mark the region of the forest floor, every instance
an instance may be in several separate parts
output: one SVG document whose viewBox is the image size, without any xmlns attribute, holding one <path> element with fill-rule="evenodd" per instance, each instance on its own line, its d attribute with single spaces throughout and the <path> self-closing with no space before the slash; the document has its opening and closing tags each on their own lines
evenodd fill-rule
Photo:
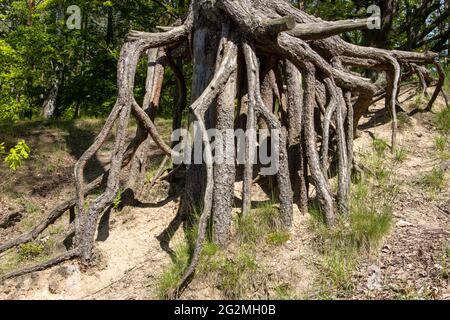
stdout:
<svg viewBox="0 0 450 320">
<path fill-rule="evenodd" d="M 450 290 L 448 281 L 450 192 L 449 178 L 449 136 L 437 131 L 433 113 L 420 113 L 410 118 L 400 115 L 399 151 L 394 157 L 384 152 L 385 141 L 390 141 L 390 123 L 382 109 L 382 103 L 373 106 L 360 127 L 361 135 L 355 142 L 357 162 L 369 172 L 382 168 L 383 177 L 395 191 L 392 201 L 392 221 L 390 230 L 381 242 L 358 256 L 350 270 L 347 265 L 324 263 L 324 256 L 317 246 L 317 235 L 311 215 L 302 215 L 295 206 L 294 232 L 288 240 L 265 242 L 252 249 L 245 249 L 233 243 L 223 259 L 209 259 L 205 265 L 217 264 L 216 270 L 200 268 L 199 274 L 183 295 L 183 299 L 210 299 L 233 298 L 266 299 L 322 299 L 326 298 L 369 299 L 450 299 Z M 175 217 L 179 203 L 177 198 L 167 198 L 167 185 L 163 182 L 142 200 L 140 206 L 119 211 L 114 209 L 104 214 L 99 225 L 96 245 L 97 263 L 92 269 L 82 272 L 76 262 L 68 262 L 45 271 L 12 279 L 0 284 L 0 299 L 155 299 L 161 297 L 161 288 L 174 269 L 171 255 L 163 250 L 157 238 Z M 28 229 L 56 204 L 73 194 L 72 174 L 74 162 L 90 144 L 101 126 L 101 120 L 79 120 L 74 122 L 62 122 L 47 124 L 40 122 L 25 122 L 10 126 L 0 126 L 0 140 L 12 145 L 18 139 L 25 139 L 32 151 L 31 159 L 14 173 L 9 172 L 4 164 L 0 165 L 0 244 L 15 237 Z M 45 260 L 54 253 L 66 249 L 60 242 L 70 217 L 65 217 L 53 226 L 37 241 L 0 254 L 0 274 L 19 267 Z M 108 160 L 109 143 L 89 165 L 87 180 L 99 174 Z M 171 246 L 177 253 L 185 241 L 181 228 L 172 239 Z M 409 110 L 418 103 L 416 98 L 407 99 L 408 93 L 399 97 L 404 109 Z M 267 200 L 259 186 L 255 185 L 255 202 Z M 336 286 L 336 275 L 341 271 L 348 273 Z M 442 109 L 444 105 L 440 97 L 435 107 L 435 113 Z M 158 127 L 167 132 L 168 123 L 160 120 Z M 240 184 L 236 183 L 236 197 L 240 198 Z M 384 151 L 374 158 L 372 150 Z M 229 258 L 232 253 L 238 258 Z"/>
</svg>

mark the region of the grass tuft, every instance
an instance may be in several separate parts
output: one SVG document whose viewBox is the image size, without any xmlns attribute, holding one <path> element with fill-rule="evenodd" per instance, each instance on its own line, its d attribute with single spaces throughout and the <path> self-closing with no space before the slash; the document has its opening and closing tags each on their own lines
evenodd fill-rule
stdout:
<svg viewBox="0 0 450 320">
<path fill-rule="evenodd" d="M 441 133 L 445 134 L 449 134 L 450 132 L 450 108 L 446 108 L 440 112 L 436 114 L 435 119 L 435 123 L 437 128 Z"/>
<path fill-rule="evenodd" d="M 386 140 L 377 138 L 376 138 L 374 139 L 373 140 L 373 147 L 377 154 L 380 156 L 384 155 L 389 146 Z"/>
<path fill-rule="evenodd" d="M 317 298 L 329 299 L 339 297 L 345 297 L 350 293 L 354 286 L 352 277 L 359 258 L 364 255 L 371 254 L 379 247 L 385 235 L 389 232 L 392 225 L 393 215 L 392 203 L 398 192 L 398 188 L 386 178 L 392 175 L 393 168 L 387 168 L 388 163 L 393 166 L 405 158 L 405 154 L 396 155 L 396 162 L 387 162 L 384 155 L 388 145 L 382 140 L 375 138 L 373 147 L 375 152 L 363 154 L 362 159 L 373 174 L 369 177 L 364 175 L 352 185 L 350 207 L 348 217 L 339 216 L 335 227 L 329 228 L 325 223 L 324 215 L 319 206 L 314 204 L 310 207 L 311 221 L 311 228 L 316 235 L 315 240 L 317 248 L 322 257 L 320 275 L 318 279 L 319 292 L 317 294 Z"/>
<path fill-rule="evenodd" d="M 421 178 L 420 183 L 428 190 L 434 193 L 435 192 L 439 191 L 444 186 L 445 182 L 445 172 L 440 168 L 436 167 L 432 169 L 432 171 L 426 174 Z"/>
<path fill-rule="evenodd" d="M 175 255 L 170 266 L 167 270 L 163 272 L 162 276 L 161 276 L 157 285 L 157 294 L 159 299 L 165 299 L 167 294 L 169 290 L 175 288 L 178 283 L 183 275 L 189 264 L 191 255 L 191 249 L 189 245 L 185 244 L 175 250 Z"/>
<path fill-rule="evenodd" d="M 405 162 L 408 157 L 408 151 L 404 148 L 397 148 L 395 151 L 395 160 L 400 163 Z"/>
</svg>

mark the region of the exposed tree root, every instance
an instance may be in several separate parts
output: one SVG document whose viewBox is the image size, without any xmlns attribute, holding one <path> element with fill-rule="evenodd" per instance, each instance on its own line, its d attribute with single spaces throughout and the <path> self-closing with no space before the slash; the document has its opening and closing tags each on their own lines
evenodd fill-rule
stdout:
<svg viewBox="0 0 450 320">
<path fill-rule="evenodd" d="M 68 251 L 62 254 L 61 255 L 41 264 L 27 268 L 15 271 L 0 277 L 0 283 L 6 280 L 35 272 L 44 270 L 61 263 L 75 258 L 79 257 L 80 254 L 78 250 L 74 249 L 75 250 Z"/>
</svg>

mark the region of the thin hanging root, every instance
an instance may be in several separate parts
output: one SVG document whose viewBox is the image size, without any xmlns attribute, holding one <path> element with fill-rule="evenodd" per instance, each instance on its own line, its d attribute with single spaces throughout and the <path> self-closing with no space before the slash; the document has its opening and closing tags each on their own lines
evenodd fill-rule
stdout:
<svg viewBox="0 0 450 320">
<path fill-rule="evenodd" d="M 415 94 L 421 94 L 419 95 L 425 96 L 429 93 L 427 93 L 428 86 L 426 82 L 424 73 L 422 72 L 421 67 L 416 64 L 411 64 L 411 66 L 415 73 L 418 75 L 419 79 L 419 85 L 417 89 L 417 93 Z M 420 89 L 420 93 L 419 91 Z"/>
<path fill-rule="evenodd" d="M 354 115 L 352 103 L 351 99 L 352 95 L 350 91 L 346 91 L 344 95 L 345 101 L 347 108 L 347 142 L 348 154 L 347 158 L 348 162 L 348 189 L 350 193 L 351 177 L 353 168 L 353 164 L 354 158 L 353 151 L 354 133 L 353 129 Z"/>
<path fill-rule="evenodd" d="M 59 256 L 52 259 L 46 262 L 30 267 L 15 271 L 0 277 L 0 283 L 6 280 L 28 274 L 47 269 L 51 267 L 59 264 L 66 261 L 79 257 L 80 253 L 77 249 L 73 249 L 75 250 L 68 251 Z"/>
<path fill-rule="evenodd" d="M 237 69 L 237 50 L 236 39 L 232 38 L 227 44 L 221 64 L 210 83 L 198 99 L 190 107 L 195 117 L 198 122 L 200 131 L 202 135 L 202 140 L 204 147 L 204 151 L 206 167 L 206 186 L 202 213 L 199 220 L 198 235 L 195 246 L 193 255 L 190 264 L 184 274 L 175 288 L 167 293 L 167 297 L 171 299 L 178 298 L 194 275 L 203 247 L 204 241 L 206 237 L 206 231 L 208 219 L 211 215 L 212 205 L 212 198 L 214 186 L 213 175 L 213 157 L 208 135 L 203 118 L 207 109 L 218 95 L 224 88 L 230 77 Z"/>
<path fill-rule="evenodd" d="M 346 131 L 344 127 L 344 109 L 345 101 L 342 92 L 342 90 L 335 87 L 333 89 L 333 83 L 329 79 L 325 80 L 330 83 L 331 89 L 336 96 L 337 102 L 336 116 L 337 128 L 338 156 L 339 163 L 338 168 L 338 204 L 339 210 L 342 215 L 347 216 L 349 211 L 349 183 L 350 177 L 348 159 L 348 154 L 347 141 L 345 133 Z"/>
<path fill-rule="evenodd" d="M 75 245 L 80 251 L 80 256 L 82 264 L 86 266 L 90 264 L 94 242 L 94 235 L 97 221 L 100 214 L 107 206 L 111 204 L 119 188 L 119 176 L 124 158 L 126 131 L 128 124 L 131 108 L 136 69 L 139 59 L 145 48 L 140 42 L 129 42 L 124 45 L 122 49 L 118 67 L 118 84 L 119 90 L 118 99 L 114 108 L 113 116 L 109 117 L 107 124 L 99 137 L 91 148 L 82 156 L 82 160 L 77 163 L 75 170 L 75 175 L 77 183 L 78 207 L 78 213 L 75 226 L 76 228 Z M 104 193 L 100 196 L 90 205 L 87 214 L 84 213 L 83 180 L 83 171 L 86 163 L 95 153 L 104 142 L 117 118 L 118 124 L 114 148 L 111 157 L 111 161 L 110 172 L 108 176 L 107 186 Z"/>
<path fill-rule="evenodd" d="M 168 161 L 170 160 L 169 156 L 166 155 L 160 165 L 154 176 L 151 181 L 148 187 L 148 189 L 150 189 L 154 187 L 155 185 L 160 179 L 164 172 L 164 170 Z"/>
<path fill-rule="evenodd" d="M 159 104 L 163 85 L 165 65 L 167 60 L 166 48 L 152 48 L 147 51 L 147 67 L 146 90 L 143 101 L 143 108 L 152 120 L 155 118 Z M 136 136 L 141 136 L 145 141 L 141 144 L 132 160 L 125 185 L 125 190 L 133 192 L 125 194 L 124 203 L 130 203 L 141 197 L 145 183 L 145 173 L 147 166 L 152 139 L 143 125 L 139 123 L 136 132 Z"/>
<path fill-rule="evenodd" d="M 343 215 L 348 215 L 348 209 L 349 195 L 348 184 L 349 177 L 348 170 L 348 165 L 347 152 L 348 152 L 344 126 L 343 109 L 344 99 L 342 95 L 342 90 L 337 88 L 332 79 L 326 78 L 324 81 L 326 89 L 330 98 L 330 104 L 336 105 L 335 111 L 336 115 L 338 162 L 338 202 L 339 212 Z"/>
<path fill-rule="evenodd" d="M 328 176 L 329 158 L 328 160 L 330 133 L 330 124 L 332 124 L 332 117 L 336 110 L 338 103 L 336 95 L 331 92 L 330 88 L 327 88 L 331 96 L 328 102 L 325 113 L 323 118 L 322 131 L 321 159 L 322 170 L 325 176 Z"/>
<path fill-rule="evenodd" d="M 262 99 L 260 89 L 259 68 L 256 55 L 252 46 L 244 43 L 244 53 L 246 57 L 247 69 L 249 88 L 249 96 L 255 98 L 255 112 L 259 114 L 264 120 L 272 132 L 272 139 L 276 139 L 279 138 L 278 150 L 274 150 L 274 154 L 279 154 L 279 159 L 277 176 L 278 186 L 280 190 L 279 194 L 280 208 L 284 228 L 289 231 L 292 227 L 293 217 L 293 196 L 290 178 L 287 148 L 287 133 L 285 128 L 283 128 L 280 122 L 272 112 L 267 107 Z M 273 132 L 274 130 L 278 131 L 278 136 Z"/>
<path fill-rule="evenodd" d="M 289 146 L 291 154 L 290 153 L 289 159 L 293 172 L 292 183 L 294 192 L 298 207 L 303 214 L 308 213 L 308 195 L 304 169 L 305 165 L 303 135 L 303 102 L 302 79 L 301 73 L 295 65 L 286 59 L 286 73 L 288 109 L 289 137 Z"/>
<path fill-rule="evenodd" d="M 443 95 L 445 96 L 445 94 L 442 90 L 445 80 L 445 73 L 440 63 L 436 62 L 435 61 L 435 65 L 439 75 L 439 79 L 434 92 L 426 108 L 425 109 L 426 112 L 430 112 L 437 98 L 441 91 L 442 91 Z M 446 103 L 448 107 L 448 102 L 446 98 L 446 96 L 445 98 L 446 102 Z"/>
<path fill-rule="evenodd" d="M 138 61 L 143 52 L 147 49 L 161 47 L 178 43 L 187 37 L 192 28 L 193 17 L 191 12 L 182 26 L 176 27 L 167 32 L 161 33 L 152 33 L 136 32 L 132 31 L 128 36 L 128 40 L 122 48 L 118 66 L 118 87 L 119 89 L 118 100 L 104 127 L 94 143 L 85 153 L 77 163 L 75 167 L 75 175 L 78 199 L 77 204 L 79 212 L 76 221 L 76 233 L 75 242 L 77 246 L 80 245 L 86 233 L 91 233 L 93 226 L 89 224 L 88 231 L 84 230 L 87 225 L 93 221 L 98 214 L 95 214 L 95 210 L 104 208 L 107 204 L 105 200 L 109 200 L 111 191 L 114 191 L 117 186 L 116 179 L 116 173 L 112 169 L 113 175 L 109 177 L 107 191 L 109 196 L 101 196 L 94 204 L 95 206 L 87 217 L 84 213 L 84 193 L 83 172 L 87 162 L 99 149 L 104 143 L 116 119 L 120 117 L 119 125 L 123 127 L 128 121 L 124 123 L 123 119 L 129 112 L 130 106 L 134 105 L 133 92 L 136 70 Z M 120 152 L 112 155 L 112 160 L 123 160 Z M 124 142 L 116 140 L 117 141 L 115 152 L 122 148 Z M 121 161 L 115 161 L 110 167 L 119 166 Z M 88 250 L 82 250 L 84 259 L 87 260 L 86 254 Z M 84 242 L 88 241 L 84 238 Z M 87 245 L 87 249 L 91 245 Z"/>
<path fill-rule="evenodd" d="M 178 98 L 176 106 L 173 111 L 173 124 L 172 131 L 175 131 L 181 128 L 182 122 L 182 114 L 187 105 L 187 90 L 186 81 L 184 77 L 183 73 L 179 66 L 175 63 L 170 55 L 167 55 L 167 62 L 173 73 L 176 81 L 177 88 Z"/>
<path fill-rule="evenodd" d="M 310 63 L 305 63 L 303 68 L 304 72 L 304 105 L 305 109 L 304 114 L 305 139 L 307 150 L 308 164 L 311 171 L 312 179 L 316 188 L 317 194 L 325 214 L 326 223 L 330 226 L 333 226 L 335 222 L 334 203 L 328 182 L 321 170 L 319 156 L 316 147 L 317 143 L 316 134 L 314 127 L 314 119 L 313 115 L 314 109 L 315 81 L 315 67 Z"/>
<path fill-rule="evenodd" d="M 127 106 L 120 113 L 114 149 L 111 158 L 111 167 L 107 185 L 105 192 L 90 205 L 84 226 L 81 241 L 79 242 L 80 248 L 81 260 L 82 264 L 86 266 L 90 264 L 92 256 L 92 252 L 94 244 L 94 237 L 99 215 L 110 205 L 111 205 L 119 189 L 119 182 L 121 169 L 123 160 L 123 156 L 125 152 L 125 142 L 131 106 Z"/>
<path fill-rule="evenodd" d="M 47 217 L 46 217 L 31 230 L 12 240 L 0 246 L 0 253 L 12 248 L 31 241 L 35 239 L 51 225 L 57 221 L 64 213 L 75 208 L 78 198 L 75 197 L 59 205 L 51 211 Z M 105 173 L 86 186 L 84 197 L 92 193 L 92 192 L 106 184 L 106 181 L 109 174 L 109 169 L 107 169 Z M 125 154 L 122 168 L 126 166 L 134 155 L 139 144 L 142 142 L 135 138 L 129 145 Z"/>
<path fill-rule="evenodd" d="M 396 109 L 397 103 L 396 105 L 398 94 L 398 86 L 400 79 L 401 75 L 401 71 L 400 66 L 398 62 L 395 58 L 389 58 L 392 66 L 392 71 L 387 73 L 387 90 L 388 90 L 386 98 L 386 102 L 389 106 L 391 111 L 392 117 L 392 130 L 391 145 L 391 149 L 393 153 L 396 151 L 397 145 L 397 136 L 398 126 L 397 113 Z"/>
<path fill-rule="evenodd" d="M 245 162 L 243 184 L 243 191 L 242 196 L 243 200 L 242 211 L 242 215 L 247 215 L 251 209 L 251 200 L 253 177 L 253 165 L 255 157 L 256 139 L 256 119 L 255 115 L 256 101 L 255 88 L 257 88 L 256 78 L 254 75 L 257 71 L 254 60 L 252 62 L 252 57 L 249 53 L 250 50 L 253 50 L 247 42 L 244 42 L 243 44 L 247 68 L 248 88 L 248 96 L 249 100 L 247 112 L 247 124 L 246 128 L 247 132 L 245 144 Z"/>
<path fill-rule="evenodd" d="M 76 228 L 76 238 L 75 245 L 79 247 L 81 262 L 85 265 L 89 265 L 91 260 L 94 241 L 95 228 L 100 214 L 107 206 L 111 204 L 119 188 L 119 176 L 121 167 L 124 159 L 126 131 L 131 111 L 131 109 L 137 113 L 143 110 L 138 107 L 133 96 L 133 91 L 135 79 L 135 75 L 138 62 L 143 52 L 149 48 L 167 44 L 167 36 L 172 35 L 172 30 L 164 34 L 148 34 L 143 36 L 144 39 L 132 42 L 128 42 L 123 46 L 118 67 L 118 85 L 119 89 L 118 100 L 114 109 L 119 109 L 118 126 L 114 150 L 111 156 L 111 167 L 107 185 L 105 192 L 90 205 L 88 213 L 85 215 L 82 210 L 83 206 L 82 187 L 82 180 L 77 182 L 79 195 L 79 211 Z M 144 119 L 148 118 L 144 111 Z M 92 154 L 87 153 L 86 159 Z M 150 128 L 154 129 L 151 122 Z M 155 138 L 151 131 L 151 137 Z M 77 172 L 82 174 L 82 170 Z"/>
<path fill-rule="evenodd" d="M 77 205 L 78 209 L 78 215 L 75 222 L 76 228 L 77 238 L 81 235 L 80 233 L 82 226 L 81 218 L 84 214 L 83 215 L 85 189 L 84 184 L 84 177 L 83 173 L 87 163 L 95 154 L 101 147 L 105 142 L 119 114 L 120 110 L 120 106 L 117 103 L 113 110 L 109 116 L 104 126 L 94 142 L 91 146 L 80 158 L 75 165 L 74 171 L 74 175 L 76 184 Z"/>
<path fill-rule="evenodd" d="M 121 115 L 126 103 L 126 99 L 132 95 L 132 89 L 134 82 L 134 78 L 137 62 L 143 49 L 141 43 L 137 42 L 132 43 L 128 42 L 123 46 L 119 60 L 118 73 L 119 98 L 99 135 L 91 146 L 81 157 L 76 164 L 74 170 L 76 185 L 78 214 L 75 223 L 76 230 L 75 245 L 79 246 L 84 236 L 84 229 L 87 223 L 84 211 L 84 178 L 83 173 L 87 163 L 103 145 L 112 129 L 115 122 Z M 108 188 L 111 177 L 110 175 L 108 178 Z M 131 72 L 132 77 L 129 76 Z"/>
</svg>

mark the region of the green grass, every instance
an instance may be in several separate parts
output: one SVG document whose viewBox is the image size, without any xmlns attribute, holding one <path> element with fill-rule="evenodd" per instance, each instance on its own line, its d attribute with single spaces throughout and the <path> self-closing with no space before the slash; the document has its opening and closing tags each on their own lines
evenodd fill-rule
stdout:
<svg viewBox="0 0 450 320">
<path fill-rule="evenodd" d="M 274 288 L 274 292 L 275 290 L 274 300 L 297 300 L 297 298 L 295 294 L 294 289 L 291 284 L 287 283 L 283 283 Z"/>
<path fill-rule="evenodd" d="M 407 160 L 408 156 L 408 151 L 404 148 L 397 148 L 395 151 L 395 160 L 400 163 L 401 163 Z"/>
<path fill-rule="evenodd" d="M 381 156 L 382 155 L 384 155 L 389 146 L 387 141 L 383 139 L 382 139 L 377 138 L 373 139 L 373 147 L 377 154 Z"/>
<path fill-rule="evenodd" d="M 269 233 L 269 234 L 266 239 L 266 242 L 271 245 L 278 246 L 280 246 L 288 242 L 291 238 L 291 236 L 289 232 L 281 231 L 277 231 L 275 232 Z"/>
<path fill-rule="evenodd" d="M 53 256 L 55 251 L 56 242 L 51 236 L 44 242 L 40 242 L 36 241 L 23 244 L 17 248 L 10 250 L 3 254 L 0 260 L 0 276 L 8 273 L 25 267 L 34 265 L 49 260 Z"/>
<path fill-rule="evenodd" d="M 235 224 L 236 228 L 236 242 L 229 251 L 224 252 L 210 240 L 214 238 L 212 234 L 208 234 L 208 240 L 204 245 L 199 263 L 197 267 L 196 279 L 212 283 L 215 288 L 219 289 L 224 298 L 231 299 L 251 298 L 250 294 L 254 288 L 262 283 L 261 278 L 262 270 L 256 260 L 256 249 L 263 245 L 279 246 L 289 241 L 291 235 L 280 228 L 280 212 L 271 200 L 263 203 L 246 215 L 236 218 Z M 185 242 L 177 249 L 175 258 L 170 266 L 162 275 L 158 284 L 157 294 L 159 298 L 165 298 L 168 291 L 176 286 L 188 266 L 191 257 L 193 253 L 193 245 L 197 237 L 197 231 L 195 227 L 185 232 Z M 193 226 L 197 225 L 194 218 Z M 209 228 L 211 233 L 213 228 Z"/>
<path fill-rule="evenodd" d="M 24 261 L 35 258 L 42 254 L 44 251 L 45 247 L 43 244 L 34 242 L 30 242 L 20 246 L 18 252 L 19 259 L 20 261 Z"/>
<path fill-rule="evenodd" d="M 436 150 L 437 154 L 437 158 L 443 161 L 445 161 L 450 160 L 450 151 L 449 144 L 448 140 L 446 136 L 440 135 L 435 138 L 434 146 Z"/>
<path fill-rule="evenodd" d="M 221 290 L 225 298 L 230 299 L 239 299 L 244 298 L 248 289 L 252 287 L 252 283 L 258 273 L 258 265 L 254 253 L 250 250 L 241 249 L 232 258 L 220 257 L 213 263 L 209 264 L 210 268 L 209 271 L 215 273 L 216 277 L 216 285 L 219 290 Z"/>
<path fill-rule="evenodd" d="M 120 210 L 120 209 L 122 205 L 122 196 L 123 190 L 120 188 L 117 193 L 113 201 L 113 208 L 116 210 Z"/>
<path fill-rule="evenodd" d="M 412 107 L 415 109 L 420 109 L 428 103 L 429 99 L 425 95 L 421 94 L 417 94 L 414 98 L 414 99 L 412 103 Z"/>
<path fill-rule="evenodd" d="M 315 235 L 315 246 L 322 256 L 318 279 L 318 292 L 315 298 L 330 299 L 347 296 L 354 289 L 353 273 L 359 259 L 365 255 L 369 255 L 379 247 L 383 239 L 390 231 L 392 224 L 392 203 L 398 192 L 398 188 L 387 181 L 385 177 L 391 174 L 386 166 L 388 162 L 382 158 L 383 148 L 377 148 L 385 144 L 374 144 L 374 154 L 366 154 L 363 158 L 370 169 L 376 173 L 371 177 L 363 177 L 352 185 L 349 217 L 338 217 L 336 227 L 330 228 L 325 224 L 324 215 L 319 206 L 314 204 L 310 207 L 311 221 L 311 228 Z"/>
<path fill-rule="evenodd" d="M 238 218 L 236 225 L 237 225 L 237 235 L 238 239 L 241 244 L 251 244 L 256 245 L 265 240 L 267 244 L 279 246 L 290 240 L 290 234 L 284 231 L 281 225 L 281 217 L 279 209 L 275 205 L 273 201 L 262 202 L 255 210 L 253 210 L 249 213 Z"/>
<path fill-rule="evenodd" d="M 259 271 L 259 266 L 252 248 L 246 245 L 238 247 L 236 252 L 232 254 L 227 254 L 219 249 L 215 244 L 208 242 L 204 246 L 196 274 L 196 279 L 207 279 L 214 283 L 214 287 L 218 288 L 226 299 L 239 299 L 245 296 L 248 291 L 252 288 Z M 188 244 L 182 244 L 176 251 L 175 258 L 170 266 L 162 275 L 159 280 L 157 287 L 157 297 L 160 299 L 165 299 L 168 291 L 176 287 L 188 266 L 192 255 L 192 247 Z"/>
<path fill-rule="evenodd" d="M 192 251 L 190 245 L 184 244 L 175 250 L 175 257 L 172 261 L 171 265 L 164 271 L 158 282 L 157 287 L 157 297 L 160 299 L 165 299 L 167 294 L 169 290 L 175 288 L 178 283 L 183 275 L 189 264 Z"/>
<path fill-rule="evenodd" d="M 447 139 L 443 136 L 439 136 L 435 138 L 435 149 L 439 152 L 444 152 L 446 150 L 447 144 Z"/>
<path fill-rule="evenodd" d="M 445 134 L 449 134 L 450 132 L 450 108 L 445 108 L 445 109 L 438 113 L 435 117 L 435 123 L 437 128 L 441 133 Z"/>
<path fill-rule="evenodd" d="M 445 173 L 441 168 L 435 167 L 429 172 L 422 176 L 420 180 L 421 185 L 427 189 L 429 191 L 433 193 L 438 191 L 444 187 L 445 183 Z"/>
</svg>

